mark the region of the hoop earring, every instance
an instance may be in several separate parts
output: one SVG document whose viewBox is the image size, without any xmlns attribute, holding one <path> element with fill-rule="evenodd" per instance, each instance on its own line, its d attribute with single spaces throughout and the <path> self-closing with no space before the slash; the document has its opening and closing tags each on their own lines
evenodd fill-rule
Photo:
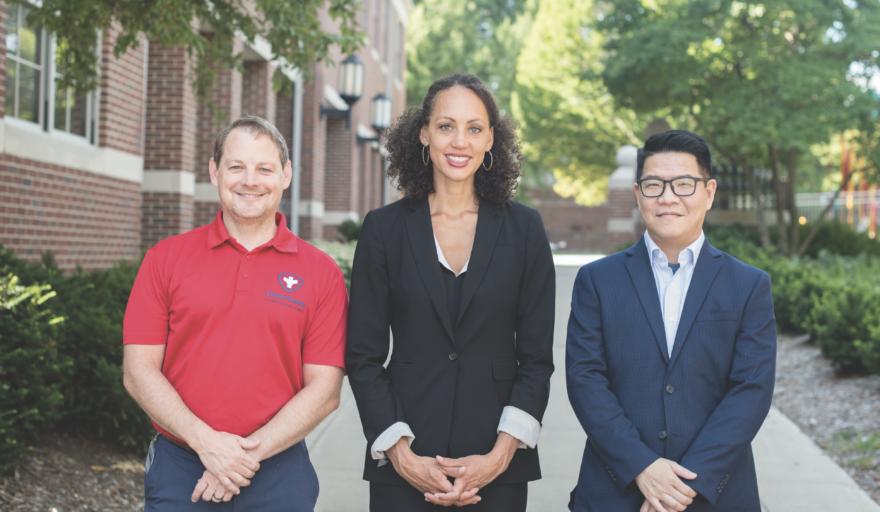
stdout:
<svg viewBox="0 0 880 512">
<path fill-rule="evenodd" d="M 491 150 L 484 153 L 489 156 L 490 162 L 488 166 L 486 166 L 485 160 L 485 156 L 484 154 L 484 159 L 482 164 L 483 168 L 487 171 L 490 171 L 494 165 L 494 157 L 491 151 Z"/>
<path fill-rule="evenodd" d="M 421 152 L 421 156 L 422 160 L 424 166 L 428 167 L 430 160 L 430 156 L 428 151 L 427 151 L 429 147 L 428 145 L 423 145 Z"/>
</svg>

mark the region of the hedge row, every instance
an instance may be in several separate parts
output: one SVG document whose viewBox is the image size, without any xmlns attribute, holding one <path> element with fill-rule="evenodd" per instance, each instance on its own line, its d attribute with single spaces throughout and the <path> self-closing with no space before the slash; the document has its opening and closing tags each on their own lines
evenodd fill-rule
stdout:
<svg viewBox="0 0 880 512">
<path fill-rule="evenodd" d="M 0 389 L 0 427 L 0 471 L 9 469 L 30 441 L 42 430 L 49 428 L 79 433 L 127 448 L 142 448 L 152 432 L 147 418 L 122 387 L 121 361 L 122 355 L 121 332 L 124 309 L 137 268 L 133 263 L 120 263 L 105 271 L 63 274 L 49 257 L 39 264 L 25 263 L 0 246 L 0 375 L 2 383 Z"/>
<path fill-rule="evenodd" d="M 880 372 L 880 261 L 877 241 L 838 225 L 823 228 L 811 253 L 816 256 L 790 260 L 773 251 L 759 247 L 752 235 L 746 232 L 730 229 L 713 230 L 709 236 L 718 247 L 768 272 L 772 277 L 774 304 L 778 324 L 783 331 L 807 333 L 819 344 L 823 352 L 841 372 Z"/>
</svg>

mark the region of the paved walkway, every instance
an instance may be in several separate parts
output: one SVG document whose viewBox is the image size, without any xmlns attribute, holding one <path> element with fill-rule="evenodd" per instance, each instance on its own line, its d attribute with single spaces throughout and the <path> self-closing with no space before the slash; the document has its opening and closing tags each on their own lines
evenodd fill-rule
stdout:
<svg viewBox="0 0 880 512">
<path fill-rule="evenodd" d="M 773 408 L 754 443 L 760 490 L 764 512 L 816 512 L 832 510 L 847 512 L 880 512 L 880 508 L 829 458 L 787 418 Z M 553 376 L 550 401 L 547 409 L 540 443 L 543 479 L 530 485 L 528 512 L 565 512 L 569 492 L 575 483 L 585 436 L 569 406 L 564 383 L 564 340 L 572 285 L 577 268 L 584 258 L 569 256 L 557 260 L 557 313 L 554 346 L 556 369 Z M 317 512 L 368 512 L 368 486 L 361 478 L 365 444 L 352 394 L 346 382 L 340 409 L 309 436 L 308 444 L 322 484 Z"/>
</svg>

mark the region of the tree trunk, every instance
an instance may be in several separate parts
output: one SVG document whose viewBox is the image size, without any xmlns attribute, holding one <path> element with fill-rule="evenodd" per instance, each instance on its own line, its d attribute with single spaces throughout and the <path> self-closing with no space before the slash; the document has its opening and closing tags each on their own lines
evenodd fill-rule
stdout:
<svg viewBox="0 0 880 512">
<path fill-rule="evenodd" d="M 843 190 L 845 190 L 848 186 L 854 173 L 850 172 L 845 177 L 827 205 L 823 209 L 819 217 L 819 221 L 814 223 L 801 244 L 799 246 L 794 256 L 802 256 L 817 234 L 820 226 L 820 222 L 828 213 L 833 207 Z"/>
<path fill-rule="evenodd" d="M 789 251 L 788 256 L 795 256 L 799 247 L 799 239 L 800 231 L 795 192 L 798 160 L 796 152 L 792 151 L 787 154 L 785 165 L 787 177 L 785 190 L 789 215 L 789 224 L 788 228 L 789 238 L 787 244 Z"/>
<path fill-rule="evenodd" d="M 788 239 L 786 232 L 786 225 L 784 217 L 784 197 L 779 172 L 779 167 L 776 148 L 771 144 L 767 146 L 772 180 L 771 181 L 775 196 L 775 205 L 778 241 L 779 246 L 783 254 L 789 255 L 789 250 L 787 245 Z"/>
<path fill-rule="evenodd" d="M 748 183 L 750 192 L 755 203 L 755 210 L 757 218 L 757 225 L 762 247 L 769 248 L 770 244 L 769 232 L 765 216 L 765 212 L 764 195 L 757 177 L 755 168 L 751 166 L 746 166 L 744 170 Z"/>
</svg>

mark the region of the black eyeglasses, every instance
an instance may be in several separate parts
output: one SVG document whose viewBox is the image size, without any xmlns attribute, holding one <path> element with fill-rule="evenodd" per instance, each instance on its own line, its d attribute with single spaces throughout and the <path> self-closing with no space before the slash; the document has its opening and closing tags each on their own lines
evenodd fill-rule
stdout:
<svg viewBox="0 0 880 512">
<path fill-rule="evenodd" d="M 654 198 L 662 196 L 665 193 L 666 185 L 669 184 L 673 193 L 677 196 L 682 197 L 690 196 L 694 194 L 696 190 L 698 182 L 707 182 L 714 178 L 704 178 L 689 176 L 681 176 L 666 180 L 650 177 L 641 179 L 637 181 L 641 194 L 647 198 Z"/>
</svg>

